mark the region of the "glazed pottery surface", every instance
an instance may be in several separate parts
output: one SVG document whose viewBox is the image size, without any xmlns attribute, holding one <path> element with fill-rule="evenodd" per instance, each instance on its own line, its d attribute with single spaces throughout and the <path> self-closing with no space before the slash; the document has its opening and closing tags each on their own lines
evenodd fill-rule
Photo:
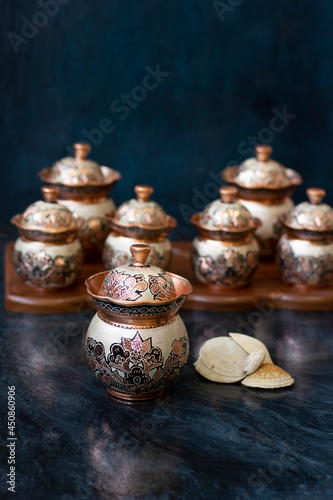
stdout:
<svg viewBox="0 0 333 500">
<path fill-rule="evenodd" d="M 130 255 L 129 251 L 130 245 L 137 243 L 145 243 L 151 246 L 152 250 L 147 263 L 159 266 L 167 270 L 170 269 L 172 257 L 172 249 L 170 241 L 167 238 L 167 234 L 177 225 L 177 221 L 168 215 L 159 204 L 149 199 L 154 190 L 151 186 L 138 185 L 134 188 L 137 198 L 125 202 L 112 214 L 108 217 L 111 227 L 111 232 L 106 241 L 103 253 L 103 262 L 106 269 L 128 262 Z"/>
<path fill-rule="evenodd" d="M 220 187 L 221 200 L 217 200 L 209 204 L 203 212 L 193 215 L 191 221 L 196 227 L 199 233 L 199 237 L 195 238 L 192 245 L 192 265 L 197 279 L 205 284 L 223 288 L 233 288 L 248 285 L 258 265 L 258 256 L 259 246 L 253 235 L 262 223 L 259 219 L 252 216 L 248 209 L 236 200 L 237 188 L 233 186 Z"/>
<path fill-rule="evenodd" d="M 103 250 L 105 241 L 110 231 L 110 226 L 108 221 L 105 217 L 105 214 L 115 211 L 116 206 L 111 198 L 105 198 L 101 200 L 93 203 L 80 203 L 76 201 L 61 200 L 60 203 L 68 208 L 83 219 L 84 223 L 78 234 L 80 240 L 87 260 L 91 260 L 98 259 Z"/>
<path fill-rule="evenodd" d="M 281 203 L 272 205 L 265 205 L 261 203 L 241 199 L 239 200 L 251 213 L 255 217 L 259 218 L 263 225 L 257 229 L 256 236 L 259 243 L 260 256 L 265 257 L 272 256 L 275 252 L 277 242 L 282 232 L 282 227 L 279 221 L 279 216 L 290 211 L 294 206 L 293 201 L 289 198 Z"/>
<path fill-rule="evenodd" d="M 28 284 L 42 289 L 67 287 L 72 284 L 82 269 L 83 263 L 83 251 L 77 236 L 79 230 L 82 226 L 83 221 L 80 217 L 74 216 L 70 210 L 64 206 L 55 202 L 59 191 L 55 188 L 43 187 L 42 191 L 45 201 L 38 201 L 32 204 L 21 214 L 14 215 L 11 222 L 16 225 L 21 235 L 17 240 L 14 246 L 13 257 L 13 262 L 16 273 Z"/>
<path fill-rule="evenodd" d="M 285 283 L 313 286 L 327 286 L 333 284 L 333 243 L 320 245 L 307 241 L 291 238 L 287 235 L 283 235 L 279 241 L 277 249 L 277 262 L 281 273 L 282 279 Z"/>
<path fill-rule="evenodd" d="M 80 230 L 79 237 L 82 244 L 86 260 L 98 260 L 101 256 L 105 240 L 110 230 L 109 224 L 104 216 L 115 210 L 114 202 L 107 197 L 110 192 L 121 177 L 120 173 L 108 167 L 99 165 L 98 163 L 87 158 L 91 147 L 84 143 L 74 143 L 75 157 L 66 157 L 56 162 L 52 167 L 44 169 L 38 174 L 45 184 L 56 187 L 59 191 L 58 198 L 60 202 L 85 220 L 84 227 Z"/>
<path fill-rule="evenodd" d="M 290 198 L 293 191 L 302 181 L 301 176 L 296 172 L 283 166 L 274 160 L 270 159 L 272 148 L 267 145 L 256 145 L 256 157 L 247 159 L 241 165 L 225 169 L 222 173 L 222 177 L 227 183 L 238 186 L 238 197 L 240 202 L 249 209 L 252 215 L 259 218 L 263 223 L 262 227 L 258 230 L 257 235 L 260 246 L 260 257 L 273 257 L 278 239 L 281 233 L 280 225 L 277 218 L 282 214 L 292 209 L 294 205 Z"/>
<path fill-rule="evenodd" d="M 227 288 L 233 288 L 247 285 L 250 282 L 253 275 L 258 266 L 259 247 L 257 242 L 254 238 L 250 242 L 238 245 L 232 245 L 213 240 L 202 240 L 198 237 L 194 239 L 192 249 L 192 263 L 196 277 L 201 282 L 210 285 Z"/>
<path fill-rule="evenodd" d="M 185 278 L 169 273 L 158 267 L 147 264 L 147 259 L 151 249 L 147 244 L 134 244 L 130 248 L 133 259 L 132 263 L 125 265 L 94 275 L 86 280 L 87 292 L 92 296 L 99 310 L 93 319 L 88 329 L 86 341 L 86 350 L 90 367 L 98 378 L 105 383 L 109 392 L 120 398 L 133 400 L 154 398 L 160 395 L 168 384 L 179 375 L 187 360 L 189 347 L 186 329 L 177 312 L 186 298 L 192 291 L 191 285 Z"/>
<path fill-rule="evenodd" d="M 276 203 L 279 196 L 280 200 L 290 195 L 294 188 L 303 182 L 301 176 L 296 172 L 283 166 L 275 160 L 269 159 L 273 149 L 268 145 L 256 145 L 256 157 L 247 159 L 241 165 L 226 168 L 222 173 L 222 177 L 226 182 L 237 186 L 243 198 L 255 201 L 263 201 Z"/>
<path fill-rule="evenodd" d="M 283 281 L 287 283 L 316 287 L 333 285 L 333 210 L 329 205 L 322 203 L 322 199 L 325 195 L 325 191 L 317 188 L 309 188 L 307 192 L 310 202 L 302 202 L 287 214 L 281 215 L 280 220 L 284 228 L 284 233 L 279 241 L 277 255 L 277 260 L 281 273 Z"/>
<path fill-rule="evenodd" d="M 179 315 L 163 326 L 143 328 L 139 326 L 115 324 L 101 319 L 97 312 L 88 329 L 86 340 L 86 353 L 90 367 L 94 373 L 107 387 L 112 394 L 125 399 L 146 399 L 158 396 L 181 372 L 187 361 L 189 349 L 188 337 L 185 326 Z"/>
<path fill-rule="evenodd" d="M 81 270 L 83 265 L 83 254 L 81 246 L 77 239 L 70 243 L 60 244 L 55 245 L 25 240 L 18 238 L 14 247 L 13 258 L 13 262 L 16 273 L 29 285 L 45 289 L 63 288 L 70 285 L 74 282 Z"/>
<path fill-rule="evenodd" d="M 111 233 L 106 240 L 103 253 L 103 262 L 105 269 L 111 269 L 120 265 L 130 262 L 132 257 L 129 250 L 131 244 L 142 243 L 142 241 L 134 238 L 130 238 L 123 236 L 117 236 Z M 172 249 L 170 241 L 166 237 L 163 241 L 149 242 L 149 244 L 152 250 L 147 260 L 147 263 L 156 266 L 160 267 L 166 270 L 169 270 L 171 266 L 172 254 Z"/>
</svg>

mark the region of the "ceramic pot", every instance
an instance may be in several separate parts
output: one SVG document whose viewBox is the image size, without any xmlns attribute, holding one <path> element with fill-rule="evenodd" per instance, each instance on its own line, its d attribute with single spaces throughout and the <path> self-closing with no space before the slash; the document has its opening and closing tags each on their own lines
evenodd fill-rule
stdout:
<svg viewBox="0 0 333 500">
<path fill-rule="evenodd" d="M 124 203 L 112 214 L 108 216 L 111 227 L 111 232 L 108 237 L 105 244 L 103 254 L 103 262 L 106 269 L 111 269 L 121 264 L 129 262 L 131 258 L 129 249 L 132 244 L 139 243 L 150 244 L 152 251 L 148 258 L 148 264 L 159 266 L 166 270 L 170 270 L 172 257 L 172 246 L 166 235 L 178 224 L 175 219 L 167 215 L 163 209 L 158 203 L 154 202 L 149 199 L 153 192 L 153 188 L 149 186 L 137 185 L 134 190 L 137 197 Z"/>
<path fill-rule="evenodd" d="M 109 393 L 119 398 L 136 401 L 160 396 L 168 385 L 180 374 L 188 359 L 189 345 L 187 331 L 178 311 L 192 289 L 188 280 L 166 272 L 159 268 L 147 264 L 147 258 L 150 252 L 149 245 L 137 244 L 130 247 L 134 263 L 94 275 L 86 281 L 88 293 L 93 297 L 98 309 L 88 328 L 86 339 L 86 352 L 89 364 L 93 372 L 106 386 Z"/>
<path fill-rule="evenodd" d="M 21 236 L 15 242 L 13 254 L 13 262 L 16 273 L 26 284 L 43 290 L 63 288 L 72 284 L 80 273 L 83 265 L 83 253 L 81 245 L 77 237 L 78 232 L 83 223 L 82 219 L 74 216 L 70 210 L 56 202 L 58 190 L 54 188 L 43 187 L 44 201 L 39 201 L 29 206 L 23 214 L 18 214 L 12 218 L 12 223 L 18 227 Z"/>
<path fill-rule="evenodd" d="M 279 241 L 277 251 L 277 261 L 281 274 L 283 282 L 305 287 L 319 287 L 333 285 L 333 210 L 329 205 L 322 203 L 322 199 L 325 195 L 325 191 L 317 188 L 311 188 L 306 191 L 310 202 L 304 202 L 298 205 L 290 212 L 280 217 L 283 228 L 283 234 Z"/>
<path fill-rule="evenodd" d="M 227 168 L 222 172 L 222 179 L 229 184 L 237 186 L 239 200 L 251 213 L 254 217 L 258 217 L 262 222 L 262 226 L 257 230 L 256 237 L 260 246 L 260 257 L 272 257 L 275 252 L 277 242 L 281 234 L 282 230 L 279 220 L 280 215 L 292 209 L 294 205 L 290 197 L 295 188 L 302 183 L 302 177 L 296 172 L 271 159 L 272 148 L 267 145 L 256 145 L 256 158 L 249 158 L 240 165 Z"/>
<path fill-rule="evenodd" d="M 250 212 L 236 200 L 237 188 L 230 186 L 220 188 L 221 200 L 216 200 L 208 205 L 203 212 L 192 215 L 191 221 L 196 227 L 199 233 L 199 237 L 195 238 L 192 245 L 192 264 L 197 279 L 203 283 L 221 288 L 235 288 L 244 286 L 250 283 L 252 277 L 258 265 L 259 246 L 254 236 L 256 229 L 260 227 L 260 220 L 251 216 Z"/>
<path fill-rule="evenodd" d="M 46 185 L 57 187 L 59 191 L 58 200 L 74 213 L 83 218 L 85 222 L 79 232 L 79 238 L 82 244 L 86 260 L 96 260 L 100 259 L 105 240 L 110 230 L 105 214 L 115 210 L 115 205 L 112 199 L 107 197 L 110 192 L 121 178 L 120 173 L 110 168 L 99 164 L 86 158 L 91 148 L 88 144 L 76 142 L 73 146 L 75 153 L 75 157 L 66 157 L 56 162 L 52 167 L 41 170 L 38 175 Z"/>
</svg>

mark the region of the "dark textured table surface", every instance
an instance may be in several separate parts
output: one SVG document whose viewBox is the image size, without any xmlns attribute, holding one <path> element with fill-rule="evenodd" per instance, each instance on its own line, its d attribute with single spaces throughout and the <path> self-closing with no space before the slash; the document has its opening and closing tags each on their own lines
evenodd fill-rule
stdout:
<svg viewBox="0 0 333 500">
<path fill-rule="evenodd" d="M 170 387 L 165 398 L 154 402 L 131 405 L 109 398 L 105 389 L 89 370 L 84 353 L 84 337 L 93 311 L 83 311 L 76 314 L 58 316 L 19 314 L 2 310 L 1 335 L 2 427 L 4 442 L 6 438 L 7 386 L 16 386 L 16 493 L 8 493 L 5 477 L 9 468 L 6 456 L 1 462 L 1 498 L 81 500 L 136 499 L 333 499 L 333 449 L 332 442 L 333 376 L 333 313 L 298 312 L 273 310 L 263 305 L 261 311 L 254 313 L 210 313 L 184 310 L 181 314 L 187 326 L 190 339 L 190 359 L 180 378 Z M 294 387 L 272 391 L 245 388 L 240 384 L 225 385 L 208 382 L 196 373 L 193 364 L 202 343 L 213 336 L 224 335 L 230 331 L 237 331 L 253 335 L 266 343 L 276 364 L 287 370 L 295 379 Z"/>
</svg>

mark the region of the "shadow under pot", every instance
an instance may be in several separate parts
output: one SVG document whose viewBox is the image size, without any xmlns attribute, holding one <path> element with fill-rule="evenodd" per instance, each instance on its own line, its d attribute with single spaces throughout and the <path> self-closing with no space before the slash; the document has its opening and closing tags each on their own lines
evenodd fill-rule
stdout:
<svg viewBox="0 0 333 500">
<path fill-rule="evenodd" d="M 186 329 L 178 311 L 187 297 L 193 291 L 189 281 L 179 276 L 168 273 L 158 267 L 147 264 L 147 258 L 151 250 L 147 244 L 135 244 L 130 247 L 134 263 L 94 275 L 86 280 L 87 289 L 98 307 L 98 311 L 90 323 L 86 337 L 86 353 L 90 367 L 97 378 L 105 384 L 110 394 L 122 399 L 134 401 L 154 398 L 162 395 L 165 389 L 181 372 L 187 361 L 189 350 L 189 343 Z"/>
<path fill-rule="evenodd" d="M 258 266 L 259 254 L 259 246 L 254 236 L 255 231 L 260 227 L 261 223 L 259 219 L 252 217 L 249 211 L 236 200 L 238 188 L 231 186 L 220 187 L 221 200 L 216 200 L 209 204 L 203 212 L 195 214 L 191 217 L 191 221 L 195 226 L 199 234 L 194 240 L 192 246 L 192 265 L 197 279 L 204 284 L 226 289 L 241 287 L 249 284 Z"/>
<path fill-rule="evenodd" d="M 257 230 L 256 237 L 260 246 L 260 257 L 272 257 L 275 253 L 277 242 L 281 234 L 282 230 L 279 220 L 279 216 L 291 210 L 295 206 L 290 197 L 295 188 L 302 183 L 302 177 L 295 171 L 287 168 L 274 160 L 270 159 L 272 148 L 267 145 L 256 145 L 256 157 L 247 159 L 240 165 L 226 168 L 222 173 L 222 179 L 229 184 L 237 186 L 238 192 L 238 199 L 251 213 L 255 217 L 259 218 L 263 225 Z"/>
<path fill-rule="evenodd" d="M 79 238 L 82 244 L 86 261 L 100 260 L 105 240 L 110 230 L 105 214 L 114 211 L 116 207 L 112 199 L 107 196 L 121 178 L 120 173 L 108 167 L 100 165 L 94 161 L 86 159 L 91 147 L 87 144 L 83 143 L 74 143 L 75 157 L 66 157 L 56 162 L 52 167 L 41 170 L 38 175 L 46 185 L 56 187 L 59 191 L 58 200 L 77 215 L 83 218 L 85 222 L 79 232 Z"/>
<path fill-rule="evenodd" d="M 310 202 L 303 202 L 298 205 L 290 212 L 279 217 L 283 228 L 283 234 L 279 241 L 277 251 L 277 261 L 283 282 L 303 287 L 320 287 L 333 285 L 333 209 L 328 205 L 321 202 L 326 193 L 323 189 L 315 188 L 308 188 L 307 193 Z"/>
<path fill-rule="evenodd" d="M 172 256 L 172 248 L 171 243 L 167 237 L 168 233 L 177 225 L 177 221 L 168 215 L 158 203 L 149 200 L 154 190 L 151 186 L 137 185 L 134 189 L 137 197 L 122 204 L 113 214 L 109 214 L 108 219 L 111 227 L 111 231 L 105 243 L 103 254 L 103 261 L 105 269 L 111 269 L 120 265 L 131 262 L 131 255 L 129 249 L 132 244 L 141 243 L 149 244 L 151 248 L 151 252 L 148 258 L 148 263 L 169 270 L 171 266 Z"/>
<path fill-rule="evenodd" d="M 13 253 L 13 263 L 16 273 L 26 284 L 41 290 L 50 290 L 61 289 L 74 283 L 83 267 L 83 250 L 77 235 L 83 223 L 82 219 L 73 215 L 70 210 L 56 202 L 58 190 L 54 188 L 42 187 L 44 201 L 38 201 L 29 206 L 23 214 L 16 215 L 10 220 L 18 228 L 20 236 L 15 243 Z"/>
</svg>

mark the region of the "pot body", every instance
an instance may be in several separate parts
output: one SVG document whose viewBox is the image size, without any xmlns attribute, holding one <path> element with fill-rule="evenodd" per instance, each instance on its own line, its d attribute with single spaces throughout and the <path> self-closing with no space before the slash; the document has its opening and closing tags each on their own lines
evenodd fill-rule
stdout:
<svg viewBox="0 0 333 500">
<path fill-rule="evenodd" d="M 221 241 L 211 240 L 204 240 L 197 236 L 192 243 L 192 264 L 197 279 L 203 283 L 224 288 L 233 288 L 248 285 L 254 273 L 258 266 L 259 252 L 259 246 L 255 238 L 252 237 L 248 242 L 244 242 L 240 244 L 232 244 Z"/>
<path fill-rule="evenodd" d="M 165 389 L 181 372 L 187 361 L 189 349 L 188 335 L 184 323 L 178 314 L 162 326 L 139 326 L 117 323 L 108 320 L 103 313 L 97 312 L 90 323 L 86 337 L 86 353 L 90 367 L 94 373 L 106 386 L 109 393 L 120 398 L 130 400 L 150 399 L 161 395 Z"/>
<path fill-rule="evenodd" d="M 69 243 L 59 244 L 47 244 L 35 241 L 30 241 L 20 238 L 18 238 L 14 245 L 13 258 L 13 262 L 16 273 L 23 279 L 26 284 L 43 289 L 53 289 L 62 288 L 71 285 L 75 280 L 82 269 L 83 263 L 83 253 L 81 245 L 78 238 Z"/>
<path fill-rule="evenodd" d="M 333 243 L 320 244 L 321 243 L 292 238 L 288 235 L 284 234 L 279 241 L 277 249 L 277 261 L 281 274 L 283 282 L 291 284 L 303 285 L 313 287 L 319 287 L 333 285 Z"/>
<path fill-rule="evenodd" d="M 148 242 L 141 240 L 122 236 L 118 236 L 110 233 L 106 240 L 103 253 L 103 261 L 105 269 L 111 269 L 130 262 L 132 257 L 130 251 L 130 245 L 138 243 L 148 243 L 152 250 L 151 254 L 148 256 L 147 263 L 151 265 L 157 266 L 167 271 L 170 269 L 172 257 L 172 249 L 170 241 L 166 238 L 160 241 Z"/>
<path fill-rule="evenodd" d="M 77 215 L 83 218 L 85 222 L 83 226 L 79 231 L 78 236 L 81 242 L 85 257 L 85 260 L 91 261 L 100 259 L 105 241 L 110 230 L 109 224 L 106 218 L 104 217 L 106 213 L 113 212 L 116 208 L 112 198 L 105 198 L 93 203 L 87 203 L 69 200 L 61 200 L 58 202 L 64 205 Z"/>
<path fill-rule="evenodd" d="M 278 219 L 280 215 L 289 212 L 295 206 L 290 197 L 278 204 L 271 204 L 269 205 L 255 201 L 244 200 L 240 198 L 239 200 L 251 213 L 255 217 L 259 218 L 263 225 L 256 230 L 256 237 L 259 243 L 260 253 L 260 257 L 272 257 L 275 253 L 278 240 L 282 232 L 282 227 Z"/>
</svg>

